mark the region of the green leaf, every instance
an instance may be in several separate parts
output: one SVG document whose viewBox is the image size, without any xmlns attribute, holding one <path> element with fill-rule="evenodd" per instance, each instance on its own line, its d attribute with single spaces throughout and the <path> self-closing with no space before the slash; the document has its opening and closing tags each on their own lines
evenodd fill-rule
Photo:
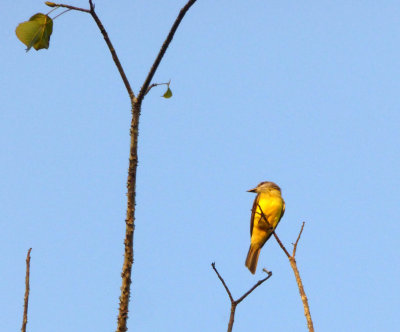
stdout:
<svg viewBox="0 0 400 332">
<path fill-rule="evenodd" d="M 37 13 L 30 18 L 29 21 L 24 22 L 19 24 L 16 29 L 16 34 L 20 41 L 26 45 L 27 47 L 26 51 L 29 51 L 32 46 L 37 50 L 45 48 L 48 49 L 49 45 L 50 37 L 52 33 L 53 25 L 53 21 L 50 17 L 46 15 L 41 13 Z"/>
<path fill-rule="evenodd" d="M 173 96 L 171 89 L 170 91 L 169 85 L 167 90 L 162 97 L 167 98 L 167 99 L 172 97 L 172 94 Z"/>
</svg>

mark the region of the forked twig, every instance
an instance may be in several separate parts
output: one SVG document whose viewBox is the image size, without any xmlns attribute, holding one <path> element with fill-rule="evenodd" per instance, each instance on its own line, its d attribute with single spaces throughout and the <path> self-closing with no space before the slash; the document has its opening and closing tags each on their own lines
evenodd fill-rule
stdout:
<svg viewBox="0 0 400 332">
<path fill-rule="evenodd" d="M 301 236 L 304 228 L 305 222 L 303 222 L 301 228 L 301 229 L 295 243 L 293 244 L 293 248 L 292 257 L 296 257 L 295 256 L 297 250 L 297 246 Z"/>
<path fill-rule="evenodd" d="M 132 117 L 130 131 L 130 135 L 131 139 L 130 143 L 129 162 L 127 185 L 127 196 L 126 227 L 124 243 L 124 259 L 121 276 L 122 276 L 121 293 L 120 298 L 118 319 L 117 332 L 123 332 L 127 331 L 127 324 L 129 303 L 131 291 L 130 290 L 132 272 L 133 258 L 133 238 L 135 227 L 136 184 L 137 169 L 138 161 L 138 145 L 139 123 L 142 101 L 153 76 L 175 33 L 181 21 L 186 13 L 196 0 L 190 0 L 181 10 L 177 18 L 172 26 L 164 43 L 137 97 L 131 98 L 132 106 Z"/>
<path fill-rule="evenodd" d="M 211 265 L 224 287 L 229 297 L 231 303 L 230 318 L 228 323 L 228 327 L 227 332 L 231 332 L 233 327 L 234 320 L 236 308 L 239 303 L 241 302 L 251 293 L 258 287 L 272 276 L 272 272 L 268 271 L 264 269 L 263 271 L 267 273 L 267 277 L 258 281 L 258 282 L 239 298 L 240 299 L 234 300 L 234 299 L 229 289 L 224 280 L 219 273 L 215 266 L 215 262 L 214 261 Z"/>
<path fill-rule="evenodd" d="M 299 291 L 302 301 L 304 309 L 304 313 L 306 318 L 309 332 L 314 332 L 313 322 L 311 316 L 307 297 L 305 293 L 301 278 L 298 270 L 297 265 L 295 258 L 296 253 L 298 244 L 304 228 L 305 222 L 303 222 L 299 233 L 295 243 L 293 245 L 293 251 L 291 256 L 285 247 L 280 240 L 272 226 L 271 225 L 271 230 L 277 242 L 288 258 L 293 271 L 295 276 Z M 258 204 L 261 214 L 262 219 L 268 223 L 269 223 L 260 205 Z"/>
<path fill-rule="evenodd" d="M 24 305 L 23 320 L 22 325 L 21 332 L 26 332 L 26 327 L 28 319 L 28 305 L 30 288 L 30 284 L 29 280 L 30 274 L 30 255 L 32 248 L 30 248 L 27 253 L 26 262 L 26 267 L 25 286 Z"/>
<path fill-rule="evenodd" d="M 73 10 L 89 13 L 96 23 L 102 34 L 126 88 L 131 102 L 132 119 L 130 129 L 130 139 L 129 164 L 127 182 L 127 206 L 125 222 L 126 226 L 124 242 L 124 259 L 121 276 L 122 280 L 117 327 L 117 332 L 123 332 L 127 331 L 127 323 L 129 308 L 129 304 L 131 293 L 131 285 L 133 258 L 133 244 L 135 225 L 136 185 L 136 179 L 138 160 L 138 155 L 137 151 L 138 145 L 139 121 L 142 101 L 149 89 L 150 83 L 178 28 L 182 20 L 187 12 L 197 0 L 189 0 L 183 8 L 181 9 L 170 30 L 141 88 L 137 97 L 135 95 L 126 76 L 115 50 L 107 33 L 101 21 L 95 11 L 95 7 L 92 0 L 89 0 L 90 9 L 85 9 L 63 4 L 59 4 L 51 3 L 50 7 L 62 7 Z"/>
</svg>

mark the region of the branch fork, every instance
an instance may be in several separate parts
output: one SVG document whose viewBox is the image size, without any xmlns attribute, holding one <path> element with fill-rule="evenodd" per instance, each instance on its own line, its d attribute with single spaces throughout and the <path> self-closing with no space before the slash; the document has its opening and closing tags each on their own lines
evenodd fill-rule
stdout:
<svg viewBox="0 0 400 332">
<path fill-rule="evenodd" d="M 235 301 L 227 285 L 224 280 L 221 276 L 216 268 L 215 263 L 214 261 L 211 265 L 225 289 L 227 293 L 231 303 L 230 318 L 228 323 L 228 327 L 227 332 L 231 332 L 233 327 L 234 320 L 236 308 L 239 303 L 241 302 L 251 293 L 258 287 L 272 276 L 272 272 L 268 271 L 265 269 L 262 270 L 267 273 L 267 277 L 264 278 L 260 280 L 252 287 L 245 293 L 239 298 Z"/>
<path fill-rule="evenodd" d="M 132 117 L 130 131 L 130 141 L 129 164 L 127 182 L 127 207 L 125 223 L 126 227 L 124 243 L 124 259 L 121 276 L 122 280 L 118 320 L 116 332 L 126 332 L 129 307 L 129 303 L 131 292 L 130 288 L 132 276 L 133 254 L 133 244 L 135 225 L 136 185 L 136 179 L 138 160 L 138 155 L 137 151 L 138 145 L 139 123 L 142 101 L 151 88 L 157 85 L 155 83 L 151 85 L 152 79 L 178 28 L 185 15 L 196 0 L 189 0 L 184 7 L 182 7 L 173 24 L 141 87 L 137 96 L 132 89 L 130 84 L 107 32 L 95 11 L 95 6 L 92 0 L 89 0 L 90 9 L 86 9 L 63 4 L 58 4 L 50 2 L 46 3 L 51 7 L 61 7 L 90 14 L 96 23 L 106 43 L 130 98 Z"/>
</svg>

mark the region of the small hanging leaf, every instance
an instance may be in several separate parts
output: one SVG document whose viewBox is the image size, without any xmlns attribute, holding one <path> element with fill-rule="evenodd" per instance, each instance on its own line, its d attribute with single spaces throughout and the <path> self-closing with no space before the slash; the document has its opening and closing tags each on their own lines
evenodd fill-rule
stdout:
<svg viewBox="0 0 400 332">
<path fill-rule="evenodd" d="M 169 85 L 167 90 L 162 97 L 167 98 L 167 99 L 172 97 L 172 94 L 173 96 L 171 89 L 170 91 Z"/>
<path fill-rule="evenodd" d="M 37 13 L 30 18 L 29 21 L 24 22 L 19 24 L 16 29 L 16 34 L 20 41 L 24 43 L 27 47 L 26 51 L 29 51 L 32 46 L 37 50 L 45 48 L 48 49 L 49 45 L 50 37 L 52 33 L 53 25 L 53 21 L 50 17 L 46 15 L 41 13 Z"/>
<path fill-rule="evenodd" d="M 46 1 L 45 4 L 50 7 L 56 7 L 57 5 L 57 4 L 52 2 Z"/>
</svg>

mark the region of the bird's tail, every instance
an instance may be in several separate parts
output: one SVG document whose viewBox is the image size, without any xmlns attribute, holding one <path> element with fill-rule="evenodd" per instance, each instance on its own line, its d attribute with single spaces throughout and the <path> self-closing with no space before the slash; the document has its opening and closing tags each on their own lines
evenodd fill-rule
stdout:
<svg viewBox="0 0 400 332">
<path fill-rule="evenodd" d="M 246 260 L 245 265 L 250 271 L 253 274 L 255 274 L 257 266 L 259 256 L 261 248 L 257 245 L 250 245 L 250 246 Z"/>
</svg>

